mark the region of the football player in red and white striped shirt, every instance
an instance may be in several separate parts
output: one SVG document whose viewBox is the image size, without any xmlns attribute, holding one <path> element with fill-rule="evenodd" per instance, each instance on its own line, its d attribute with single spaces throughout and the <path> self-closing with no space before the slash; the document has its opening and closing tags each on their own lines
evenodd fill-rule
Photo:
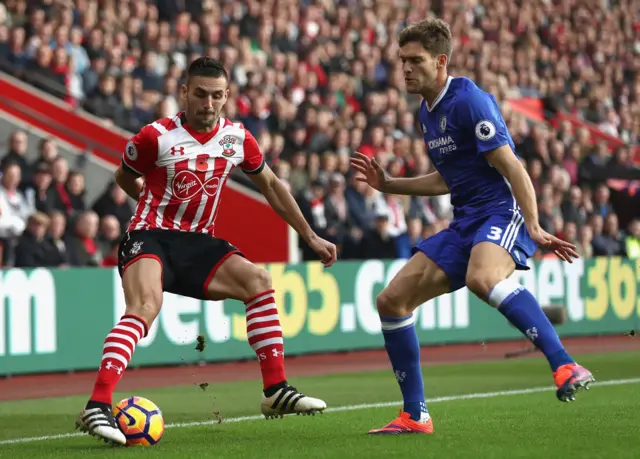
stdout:
<svg viewBox="0 0 640 459">
<path fill-rule="evenodd" d="M 245 259 L 240 250 L 214 235 L 214 224 L 224 186 L 234 168 L 239 167 L 250 177 L 276 212 L 289 223 L 319 256 L 326 268 L 336 261 L 336 246 L 316 235 L 305 220 L 292 196 L 267 165 L 254 137 L 240 124 L 220 117 L 229 93 L 227 73 L 220 63 L 211 58 L 199 58 L 188 67 L 186 84 L 180 89 L 186 111 L 144 126 L 128 143 L 116 174 L 117 183 L 138 202 L 135 214 L 120 245 L 118 264 L 126 300 L 126 312 L 105 339 L 102 359 L 92 395 L 77 419 L 77 428 L 115 444 L 125 444 L 125 437 L 118 429 L 111 412 L 112 395 L 132 356 L 139 340 L 146 336 L 162 305 L 163 291 L 205 300 L 235 299 L 245 302 L 248 341 L 257 355 L 263 379 L 262 412 L 267 418 L 292 413 L 316 413 L 326 409 L 325 401 L 306 396 L 288 384 L 285 374 L 282 331 L 269 273 Z"/>
</svg>

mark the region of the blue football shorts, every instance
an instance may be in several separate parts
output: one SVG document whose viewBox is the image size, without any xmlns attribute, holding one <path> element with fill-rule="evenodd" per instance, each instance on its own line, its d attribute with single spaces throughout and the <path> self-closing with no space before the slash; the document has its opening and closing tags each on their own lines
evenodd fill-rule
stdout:
<svg viewBox="0 0 640 459">
<path fill-rule="evenodd" d="M 421 251 L 443 270 L 449 279 L 451 291 L 457 290 L 465 286 L 465 282 L 468 264 L 473 246 L 481 242 L 492 242 L 502 247 L 509 252 L 515 263 L 517 270 L 528 270 L 527 260 L 535 253 L 537 245 L 530 237 L 520 212 L 508 210 L 504 212 L 491 214 L 479 217 L 468 217 L 452 221 L 448 228 L 421 242 L 413 248 L 412 254 Z"/>
</svg>

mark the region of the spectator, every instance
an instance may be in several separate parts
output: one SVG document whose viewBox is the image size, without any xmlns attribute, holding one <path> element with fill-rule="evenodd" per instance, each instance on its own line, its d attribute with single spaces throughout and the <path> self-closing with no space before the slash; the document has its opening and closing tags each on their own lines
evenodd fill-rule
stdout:
<svg viewBox="0 0 640 459">
<path fill-rule="evenodd" d="M 13 162 L 5 162 L 0 180 L 0 242 L 4 248 L 3 253 L 4 259 L 4 263 L 12 263 L 13 251 L 18 238 L 26 228 L 26 222 L 32 210 L 19 188 L 21 177 L 21 173 L 20 164 Z"/>
<path fill-rule="evenodd" d="M 553 213 L 553 203 L 551 198 L 545 198 L 539 205 L 539 221 L 542 229 L 551 234 L 555 233 L 555 227 L 553 221 L 554 214 Z"/>
<path fill-rule="evenodd" d="M 96 238 L 98 230 L 99 218 L 93 211 L 84 211 L 79 214 L 76 219 L 73 226 L 73 233 L 69 238 L 68 252 L 70 261 L 72 266 L 91 266 L 95 267 L 100 265 L 102 261 L 102 254 L 99 249 Z"/>
<path fill-rule="evenodd" d="M 82 90 L 84 97 L 83 101 L 87 101 L 89 95 L 93 95 L 96 94 L 101 75 L 105 73 L 107 66 L 106 56 L 104 51 L 100 52 L 96 52 L 96 56 L 90 61 L 90 67 L 83 73 Z M 93 104 L 88 107 L 93 109 Z M 86 109 L 90 111 L 92 110 Z"/>
<path fill-rule="evenodd" d="M 51 211 L 50 216 L 51 222 L 49 228 L 49 233 L 48 235 L 53 245 L 56 252 L 62 261 L 60 267 L 69 266 L 69 256 L 67 248 L 66 238 L 65 236 L 67 228 L 66 226 L 67 222 L 65 214 L 59 211 Z"/>
<path fill-rule="evenodd" d="M 594 200 L 594 207 L 593 211 L 601 215 L 606 218 L 610 214 L 614 213 L 614 210 L 612 206 L 609 201 L 610 195 L 609 188 L 605 185 L 600 185 L 595 189 Z"/>
<path fill-rule="evenodd" d="M 325 210 L 325 183 L 318 180 L 311 184 L 310 188 L 299 194 L 296 200 L 301 209 L 302 213 L 314 232 L 321 237 L 327 237 L 327 220 Z M 300 241 L 303 260 L 315 259 L 315 253 L 302 241 Z"/>
<path fill-rule="evenodd" d="M 68 180 L 69 174 L 68 163 L 66 159 L 62 157 L 58 157 L 53 162 L 51 166 L 52 182 L 49 188 L 48 194 L 49 194 L 48 198 L 53 209 L 61 211 L 65 213 L 65 215 L 70 216 L 73 211 L 73 204 L 66 188 L 66 184 Z"/>
<path fill-rule="evenodd" d="M 592 244 L 593 242 L 593 227 L 588 225 L 580 226 L 579 234 L 579 238 L 576 244 L 578 254 L 584 258 L 591 258 L 594 256 L 594 252 Z"/>
<path fill-rule="evenodd" d="M 28 203 L 31 208 L 46 214 L 50 213 L 53 209 L 49 198 L 48 191 L 52 181 L 52 178 L 49 164 L 45 162 L 41 162 L 34 166 L 33 177 L 32 182 L 23 188 L 24 195 Z"/>
<path fill-rule="evenodd" d="M 27 64 L 25 73 L 28 82 L 37 88 L 50 94 L 57 97 L 62 97 L 66 96 L 66 75 L 59 66 L 67 64 L 60 61 L 58 58 L 54 60 L 54 51 L 47 45 L 39 45 L 36 49 L 36 59 Z"/>
<path fill-rule="evenodd" d="M 592 244 L 594 252 L 594 256 L 620 256 L 624 254 L 624 246 L 623 241 L 619 233 L 618 222 L 617 216 L 613 213 L 609 213 L 604 220 L 603 229 L 601 232 L 594 237 Z M 597 226 L 601 225 L 602 218 L 598 213 L 594 216 L 598 221 Z"/>
<path fill-rule="evenodd" d="M 640 180 L 640 168 L 634 165 L 630 158 L 629 148 L 625 146 L 616 149 L 615 155 L 610 160 L 607 165 L 607 172 L 611 177 L 615 178 L 631 180 Z"/>
<path fill-rule="evenodd" d="M 344 194 L 346 199 L 350 215 L 350 217 L 354 223 L 361 231 L 369 229 L 373 226 L 373 214 L 368 207 L 367 196 L 367 192 L 372 189 L 365 183 L 355 179 L 356 175 L 355 174 L 351 174 L 348 179 L 348 185 L 345 190 Z"/>
<path fill-rule="evenodd" d="M 106 215 L 100 219 L 100 226 L 97 241 L 98 247 L 102 255 L 102 259 L 110 255 L 113 249 L 113 245 L 119 243 L 122 234 L 121 231 L 120 223 L 116 217 L 112 215 Z"/>
<path fill-rule="evenodd" d="M 21 179 L 28 182 L 30 175 L 30 169 L 26 157 L 28 149 L 28 138 L 26 133 L 22 130 L 16 130 L 9 135 L 9 150 L 0 162 L 0 168 L 4 168 L 4 165 L 11 162 L 12 163 L 18 164 L 21 170 Z"/>
<path fill-rule="evenodd" d="M 84 211 L 86 207 L 84 196 L 85 192 L 85 183 L 84 176 L 79 171 L 72 171 L 68 176 L 67 182 L 65 186 L 69 199 L 71 207 L 71 212 Z"/>
<path fill-rule="evenodd" d="M 50 219 L 45 213 L 38 211 L 28 218 L 26 230 L 21 236 L 16 248 L 15 261 L 14 266 L 20 268 L 51 267 L 59 267 L 64 263 L 64 259 L 58 251 L 51 240 L 46 237 L 47 230 L 50 223 Z"/>
<path fill-rule="evenodd" d="M 291 159 L 291 168 L 289 174 L 289 183 L 293 194 L 296 195 L 309 186 L 309 176 L 306 170 L 307 160 L 305 153 L 301 151 L 294 154 Z"/>
<path fill-rule="evenodd" d="M 580 162 L 581 158 L 580 155 L 581 153 L 579 145 L 576 143 L 572 143 L 568 149 L 568 151 L 565 155 L 561 163 L 562 167 L 568 172 L 570 177 L 571 185 L 577 185 L 579 180 L 579 176 Z"/>
<path fill-rule="evenodd" d="M 390 235 L 395 238 L 395 237 L 406 234 L 407 231 L 406 212 L 408 208 L 409 200 L 407 196 L 393 195 L 386 195 L 385 200 L 385 206 L 388 212 L 389 218 L 389 226 L 388 230 Z"/>
<path fill-rule="evenodd" d="M 45 138 L 40 141 L 38 149 L 39 156 L 35 163 L 38 164 L 44 162 L 51 166 L 58 157 L 58 151 L 56 141 L 52 138 Z"/>
<path fill-rule="evenodd" d="M 14 72 L 22 72 L 26 67 L 29 61 L 29 57 L 25 51 L 25 40 L 26 36 L 24 28 L 16 27 L 11 30 L 10 35 L 8 52 L 6 56 L 6 62 L 10 65 Z"/>
<path fill-rule="evenodd" d="M 357 243 L 352 232 L 354 225 L 349 209 L 348 203 L 345 197 L 345 181 L 344 176 L 338 173 L 331 174 L 328 193 L 324 200 L 324 205 L 325 215 L 327 219 L 327 236 L 339 247 L 339 251 L 344 254 L 344 258 L 355 258 Z"/>
<path fill-rule="evenodd" d="M 101 196 L 100 195 L 92 207 L 92 210 L 102 219 L 106 216 L 110 215 L 115 217 L 119 223 L 122 231 L 125 231 L 126 227 L 133 216 L 134 212 L 126 194 L 113 180 Z"/>
<path fill-rule="evenodd" d="M 635 219 L 630 222 L 629 227 L 629 232 L 625 239 L 625 244 L 626 256 L 632 259 L 636 259 L 640 258 L 640 219 Z"/>
<path fill-rule="evenodd" d="M 122 119 L 123 106 L 120 99 L 116 93 L 116 81 L 114 76 L 110 74 L 100 74 L 98 87 L 90 93 L 89 93 L 83 107 L 90 113 L 99 117 L 108 119 L 116 123 Z"/>
<path fill-rule="evenodd" d="M 360 258 L 387 259 L 395 259 L 398 255 L 396 249 L 396 245 L 392 237 L 389 232 L 389 217 L 386 209 L 380 209 L 375 216 L 375 223 L 374 227 L 366 232 L 360 245 Z"/>
<path fill-rule="evenodd" d="M 565 240 L 569 242 L 573 243 L 577 245 L 579 243 L 578 234 L 578 227 L 576 223 L 571 221 L 566 221 L 564 225 L 562 232 Z"/>
<path fill-rule="evenodd" d="M 562 214 L 567 222 L 572 222 L 578 225 L 582 225 L 586 223 L 587 217 L 587 213 L 584 207 L 583 202 L 582 190 L 576 186 L 572 186 L 569 192 L 568 199 L 562 204 Z"/>
</svg>

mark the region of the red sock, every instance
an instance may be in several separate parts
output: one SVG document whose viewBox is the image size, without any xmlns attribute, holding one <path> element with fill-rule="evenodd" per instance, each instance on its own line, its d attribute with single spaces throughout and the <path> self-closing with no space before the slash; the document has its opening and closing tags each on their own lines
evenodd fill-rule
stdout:
<svg viewBox="0 0 640 459">
<path fill-rule="evenodd" d="M 147 335 L 148 328 L 144 320 L 137 316 L 128 314 L 123 316 L 119 322 L 111 331 L 107 336 L 104 342 L 103 355 L 96 382 L 90 400 L 96 402 L 112 405 L 112 395 L 127 366 L 133 355 L 136 346 L 139 340 Z"/>
<path fill-rule="evenodd" d="M 274 298 L 274 290 L 268 290 L 245 302 L 246 310 L 246 324 L 249 343 L 257 355 L 261 370 L 264 389 L 286 380 L 284 368 L 284 349 L 282 333 L 277 309 Z"/>
</svg>

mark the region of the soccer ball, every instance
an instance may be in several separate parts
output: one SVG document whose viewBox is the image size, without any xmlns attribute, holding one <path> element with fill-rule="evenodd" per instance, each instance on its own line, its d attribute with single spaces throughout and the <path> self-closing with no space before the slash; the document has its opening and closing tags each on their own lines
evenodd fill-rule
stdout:
<svg viewBox="0 0 640 459">
<path fill-rule="evenodd" d="M 117 424 L 119 428 L 124 434 L 127 440 L 126 446 L 149 446 L 157 444 L 163 436 L 165 428 L 162 414 L 159 408 L 151 401 L 145 398 L 134 396 L 120 401 L 114 408 L 113 413 Z"/>
</svg>

